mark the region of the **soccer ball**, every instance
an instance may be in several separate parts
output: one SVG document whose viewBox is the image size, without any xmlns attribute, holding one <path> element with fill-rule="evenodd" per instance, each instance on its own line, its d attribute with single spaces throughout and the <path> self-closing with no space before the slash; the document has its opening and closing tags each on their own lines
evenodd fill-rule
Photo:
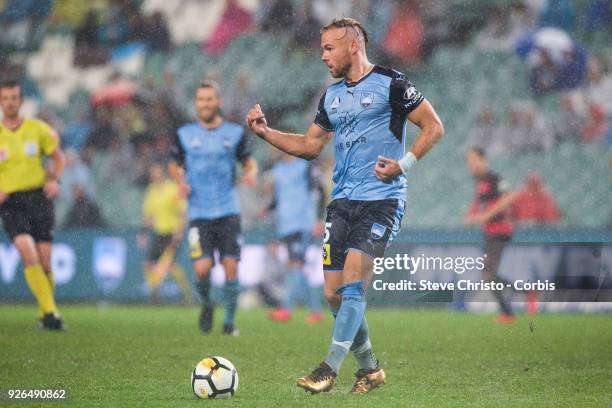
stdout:
<svg viewBox="0 0 612 408">
<path fill-rule="evenodd" d="M 216 356 L 212 356 L 203 359 L 197 364 L 192 373 L 191 378 L 192 389 L 198 398 L 230 398 L 234 395 L 238 388 L 239 380 L 237 372 L 233 364 L 228 360 L 222 357 Z"/>
</svg>

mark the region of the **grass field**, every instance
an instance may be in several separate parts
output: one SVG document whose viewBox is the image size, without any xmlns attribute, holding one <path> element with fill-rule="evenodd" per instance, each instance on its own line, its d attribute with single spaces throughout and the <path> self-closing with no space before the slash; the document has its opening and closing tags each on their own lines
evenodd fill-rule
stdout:
<svg viewBox="0 0 612 408">
<path fill-rule="evenodd" d="M 66 388 L 69 400 L 44 405 L 91 407 L 182 407 L 212 405 L 262 406 L 455 407 L 490 407 L 495 406 L 540 407 L 612 406 L 612 317 L 603 315 L 537 315 L 531 332 L 527 317 L 521 317 L 516 325 L 507 327 L 492 324 L 490 315 L 457 314 L 445 311 L 380 309 L 367 311 L 374 347 L 387 372 L 389 384 L 364 397 L 347 395 L 356 366 L 351 355 L 344 365 L 336 388 L 331 393 L 312 396 L 295 387 L 295 380 L 318 364 L 326 352 L 330 336 L 331 320 L 313 328 L 302 324 L 304 314 L 285 324 L 275 324 L 267 320 L 263 310 L 238 313 L 241 337 L 229 338 L 218 334 L 222 311 L 217 315 L 216 333 L 204 337 L 196 327 L 197 310 L 193 308 L 169 307 L 126 307 L 64 306 L 62 310 L 69 330 L 62 333 L 41 332 L 34 327 L 34 307 L 0 305 L 0 388 Z M 234 400 L 197 401 L 190 388 L 190 372 L 198 360 L 208 355 L 221 355 L 233 361 L 240 375 L 240 388 Z"/>
</svg>

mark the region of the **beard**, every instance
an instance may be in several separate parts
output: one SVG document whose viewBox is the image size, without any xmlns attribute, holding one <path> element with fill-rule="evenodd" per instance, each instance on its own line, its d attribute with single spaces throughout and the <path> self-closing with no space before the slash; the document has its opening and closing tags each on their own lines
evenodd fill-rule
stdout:
<svg viewBox="0 0 612 408">
<path fill-rule="evenodd" d="M 216 110 L 210 110 L 204 113 L 199 115 L 200 120 L 205 123 L 209 123 L 213 121 L 216 118 L 220 111 L 219 109 L 214 109 Z"/>
<path fill-rule="evenodd" d="M 331 70 L 330 69 L 331 75 L 335 78 L 344 78 L 349 71 L 350 67 L 350 62 L 338 67 L 337 71 Z"/>
<path fill-rule="evenodd" d="M 3 115 L 5 119 L 13 120 L 17 118 L 19 114 L 19 109 L 8 108 L 10 109 L 3 110 Z"/>
</svg>

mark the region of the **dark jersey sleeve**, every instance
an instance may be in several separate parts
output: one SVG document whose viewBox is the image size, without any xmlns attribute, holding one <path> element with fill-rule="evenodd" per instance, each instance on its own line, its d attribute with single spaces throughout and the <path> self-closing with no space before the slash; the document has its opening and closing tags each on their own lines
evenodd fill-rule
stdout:
<svg viewBox="0 0 612 408">
<path fill-rule="evenodd" d="M 324 93 L 319 102 L 318 107 L 317 113 L 315 118 L 314 123 L 320 127 L 324 130 L 330 132 L 334 131 L 332 124 L 331 124 L 327 113 L 324 106 L 325 102 L 326 93 Z"/>
<path fill-rule="evenodd" d="M 185 160 L 185 151 L 179 137 L 178 132 L 175 132 L 173 140 L 171 145 L 170 150 L 171 159 L 181 166 L 184 166 Z"/>
<path fill-rule="evenodd" d="M 486 192 L 482 193 L 480 197 L 481 201 L 486 201 L 495 200 L 505 193 L 509 191 L 509 187 L 508 183 L 503 180 L 498 174 L 492 172 L 487 175 L 486 180 L 489 186 L 488 190 Z"/>
<path fill-rule="evenodd" d="M 389 100 L 393 112 L 398 114 L 404 117 L 415 109 L 424 99 L 423 94 L 403 75 L 399 75 L 391 79 L 390 87 Z"/>
<path fill-rule="evenodd" d="M 251 157 L 252 151 L 249 135 L 245 129 L 244 129 L 236 151 L 236 159 L 242 163 Z"/>
</svg>

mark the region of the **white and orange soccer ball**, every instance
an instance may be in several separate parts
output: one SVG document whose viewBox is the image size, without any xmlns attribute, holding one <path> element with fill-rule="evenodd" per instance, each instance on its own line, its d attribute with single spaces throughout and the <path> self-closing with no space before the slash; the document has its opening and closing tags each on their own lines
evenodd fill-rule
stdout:
<svg viewBox="0 0 612 408">
<path fill-rule="evenodd" d="M 196 366 L 192 372 L 191 379 L 192 388 L 197 397 L 205 399 L 220 398 L 229 398 L 233 397 L 238 388 L 239 380 L 238 374 L 234 365 L 228 360 L 222 357 L 216 356 L 212 356 L 202 359 Z"/>
</svg>

